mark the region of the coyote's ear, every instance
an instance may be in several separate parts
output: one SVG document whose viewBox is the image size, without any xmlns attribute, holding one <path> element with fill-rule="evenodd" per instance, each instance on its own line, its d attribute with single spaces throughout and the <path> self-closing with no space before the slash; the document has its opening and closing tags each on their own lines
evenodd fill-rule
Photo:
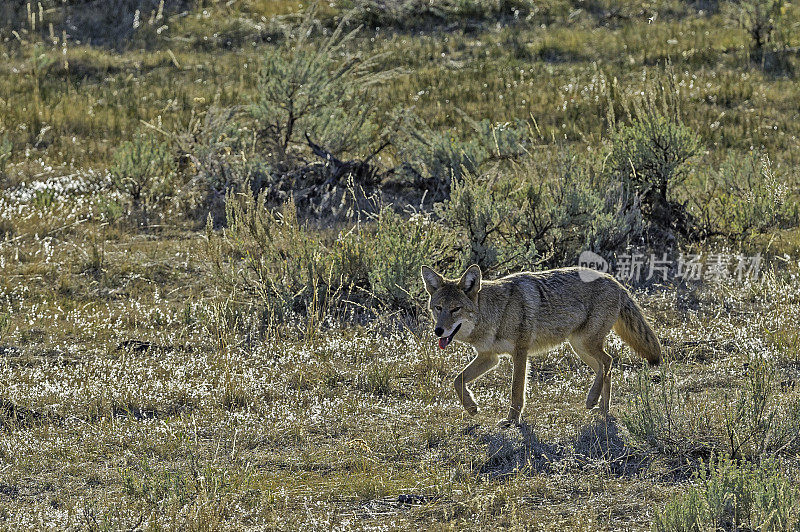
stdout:
<svg viewBox="0 0 800 532">
<path fill-rule="evenodd" d="M 470 297 L 473 297 L 480 291 L 482 275 L 480 268 L 477 264 L 472 264 L 465 272 L 459 281 L 459 288 L 463 291 Z"/>
<path fill-rule="evenodd" d="M 443 277 L 436 272 L 431 268 L 427 266 L 422 266 L 421 270 L 421 274 L 425 284 L 426 289 L 429 294 L 432 294 L 438 290 L 442 285 L 444 280 Z"/>
</svg>

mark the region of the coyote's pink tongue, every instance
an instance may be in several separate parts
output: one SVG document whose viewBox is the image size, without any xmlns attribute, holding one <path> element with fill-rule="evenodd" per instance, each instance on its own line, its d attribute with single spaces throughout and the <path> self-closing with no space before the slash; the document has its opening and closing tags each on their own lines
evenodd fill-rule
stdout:
<svg viewBox="0 0 800 532">
<path fill-rule="evenodd" d="M 439 347 L 444 350 L 452 341 L 456 334 L 459 330 L 461 326 L 460 322 L 454 329 L 452 333 L 449 336 L 445 337 L 444 336 L 439 338 Z"/>
</svg>

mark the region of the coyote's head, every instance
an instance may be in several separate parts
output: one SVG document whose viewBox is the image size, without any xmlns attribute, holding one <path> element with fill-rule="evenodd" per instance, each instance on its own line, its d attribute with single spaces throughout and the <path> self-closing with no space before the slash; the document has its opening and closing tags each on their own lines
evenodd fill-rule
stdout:
<svg viewBox="0 0 800 532">
<path fill-rule="evenodd" d="M 481 271 L 478 265 L 471 265 L 459 280 L 447 279 L 429 267 L 423 265 L 421 273 L 427 290 L 430 296 L 429 308 L 435 321 L 435 333 L 439 338 L 439 347 L 444 350 L 458 334 L 462 338 L 467 337 L 473 330 L 477 316 L 477 300 L 481 285 Z"/>
</svg>

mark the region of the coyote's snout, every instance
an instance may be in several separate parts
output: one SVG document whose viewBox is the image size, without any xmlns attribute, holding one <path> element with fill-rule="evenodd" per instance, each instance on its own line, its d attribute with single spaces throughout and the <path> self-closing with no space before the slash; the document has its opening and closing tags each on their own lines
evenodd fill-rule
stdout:
<svg viewBox="0 0 800 532">
<path fill-rule="evenodd" d="M 480 268 L 474 264 L 458 279 L 447 279 L 427 266 L 422 266 L 422 276 L 430 298 L 429 305 L 435 324 L 434 332 L 439 338 L 439 347 L 444 349 L 454 340 L 472 345 L 478 354 L 456 378 L 454 383 L 457 394 L 464 408 L 471 414 L 477 413 L 477 405 L 467 384 L 495 367 L 501 354 L 510 354 L 513 364 L 511 404 L 506 422 L 518 422 L 524 409 L 528 356 L 532 352 L 545 350 L 568 340 L 574 351 L 597 373 L 586 400 L 586 408 L 592 408 L 599 403 L 600 411 L 607 415 L 610 404 L 612 358 L 604 351 L 604 339 L 613 327 L 619 336 L 652 365 L 660 363 L 661 347 L 656 336 L 628 291 L 611 276 L 596 271 L 591 275 L 582 275 L 587 270 L 577 267 L 513 274 L 494 281 L 483 281 Z"/>
</svg>

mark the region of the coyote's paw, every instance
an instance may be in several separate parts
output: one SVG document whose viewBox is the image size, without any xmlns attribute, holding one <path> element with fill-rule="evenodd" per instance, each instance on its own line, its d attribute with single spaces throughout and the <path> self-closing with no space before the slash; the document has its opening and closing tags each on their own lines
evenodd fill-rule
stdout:
<svg viewBox="0 0 800 532">
<path fill-rule="evenodd" d="M 497 423 L 497 427 L 503 429 L 505 429 L 518 426 L 519 425 L 519 421 L 510 419 L 503 419 Z"/>
<path fill-rule="evenodd" d="M 597 404 L 600 396 L 599 392 L 595 393 L 591 392 L 587 395 L 586 402 L 586 409 L 590 410 L 594 408 Z"/>
<path fill-rule="evenodd" d="M 591 413 L 596 416 L 600 420 L 611 420 L 615 419 L 608 411 L 604 411 L 599 405 L 591 409 Z"/>
</svg>

